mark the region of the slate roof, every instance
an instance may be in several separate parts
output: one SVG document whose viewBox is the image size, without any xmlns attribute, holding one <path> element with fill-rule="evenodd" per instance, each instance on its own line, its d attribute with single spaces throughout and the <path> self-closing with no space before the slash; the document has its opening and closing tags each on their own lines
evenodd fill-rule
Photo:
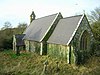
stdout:
<svg viewBox="0 0 100 75">
<path fill-rule="evenodd" d="M 56 17 L 58 13 L 56 14 L 55 14 L 47 16 L 33 20 L 32 22 L 23 34 L 26 34 L 24 38 L 23 39 L 31 40 L 38 41 L 40 42 L 41 40 L 44 36 L 49 28 L 52 24 L 53 21 Z"/>
<path fill-rule="evenodd" d="M 23 36 L 24 38 L 25 34 L 17 34 L 15 35 L 16 41 L 16 46 L 24 46 L 25 45 L 23 40 Z"/>
<path fill-rule="evenodd" d="M 58 44 L 67 45 L 68 43 L 68 42 L 72 36 L 75 30 L 76 29 L 79 22 L 82 16 L 83 15 L 77 15 L 79 16 L 74 16 L 61 19 L 58 23 L 54 31 L 50 37 L 47 42 L 50 43 Z"/>
</svg>

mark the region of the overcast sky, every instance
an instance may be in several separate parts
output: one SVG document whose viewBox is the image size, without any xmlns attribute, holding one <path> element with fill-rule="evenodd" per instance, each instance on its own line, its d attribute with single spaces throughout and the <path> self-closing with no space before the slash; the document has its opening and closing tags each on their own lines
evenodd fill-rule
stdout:
<svg viewBox="0 0 100 75">
<path fill-rule="evenodd" d="M 61 12 L 64 17 L 72 16 L 76 14 L 80 14 L 84 12 L 82 11 L 85 10 L 85 13 L 89 13 L 88 14 L 97 7 L 100 7 L 100 0 L 0 0 L 0 28 L 3 27 L 4 23 L 7 21 L 8 21 L 13 25 L 11 26 L 15 27 L 19 24 L 17 23 L 22 23 L 24 22 L 29 24 L 30 21 L 29 18 L 30 15 L 33 9 L 34 13 L 35 11 L 36 17 L 37 18 L 53 14 L 60 12 Z"/>
</svg>

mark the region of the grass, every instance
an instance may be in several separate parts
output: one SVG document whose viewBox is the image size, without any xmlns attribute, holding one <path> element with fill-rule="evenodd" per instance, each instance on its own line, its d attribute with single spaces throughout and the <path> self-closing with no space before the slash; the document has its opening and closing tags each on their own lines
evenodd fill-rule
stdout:
<svg viewBox="0 0 100 75">
<path fill-rule="evenodd" d="M 100 57 L 96 57 L 94 56 L 89 59 L 86 64 L 77 66 L 75 65 L 70 65 L 66 63 L 67 62 L 61 60 L 60 62 L 59 60 L 59 69 L 57 73 L 57 65 L 56 63 L 57 59 L 49 57 L 50 56 L 41 56 L 37 54 L 33 53 L 27 53 L 29 52 L 25 53 L 26 52 L 22 53 L 21 54 L 20 56 L 16 56 L 15 53 L 16 52 L 10 51 L 3 51 L 5 52 L 0 52 L 0 75 L 100 75 Z M 47 59 L 48 61 L 48 62 L 46 74 L 45 73 L 44 69 L 43 71 L 44 67 L 44 64 L 43 64 Z"/>
</svg>

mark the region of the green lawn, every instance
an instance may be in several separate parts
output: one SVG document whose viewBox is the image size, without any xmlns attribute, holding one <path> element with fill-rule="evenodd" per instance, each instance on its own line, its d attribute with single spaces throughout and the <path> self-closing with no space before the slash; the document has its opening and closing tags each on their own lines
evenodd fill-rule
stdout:
<svg viewBox="0 0 100 75">
<path fill-rule="evenodd" d="M 3 51 L 5 52 L 0 52 L 0 75 L 100 75 L 100 57 L 91 57 L 87 62 L 85 65 L 82 65 L 78 66 L 66 64 L 66 62 L 61 60 L 60 62 L 59 60 L 59 68 L 58 72 L 56 68 L 58 67 L 57 66 L 56 63 L 58 60 L 54 58 L 52 58 L 48 56 L 41 56 L 37 54 L 33 53 L 21 53 L 21 55 L 20 56 L 16 56 L 15 53 L 16 52 L 10 51 Z M 43 70 L 44 66 L 44 64 L 43 64 L 47 59 L 48 61 L 47 71 L 46 72 Z"/>
</svg>

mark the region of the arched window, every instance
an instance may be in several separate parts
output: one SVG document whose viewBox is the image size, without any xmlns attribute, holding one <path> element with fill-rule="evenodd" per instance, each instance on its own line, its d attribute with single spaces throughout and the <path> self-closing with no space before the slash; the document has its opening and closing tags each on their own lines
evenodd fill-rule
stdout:
<svg viewBox="0 0 100 75">
<path fill-rule="evenodd" d="M 81 37 L 80 42 L 80 50 L 87 50 L 88 48 L 89 39 L 89 35 L 87 31 L 84 31 Z"/>
</svg>

